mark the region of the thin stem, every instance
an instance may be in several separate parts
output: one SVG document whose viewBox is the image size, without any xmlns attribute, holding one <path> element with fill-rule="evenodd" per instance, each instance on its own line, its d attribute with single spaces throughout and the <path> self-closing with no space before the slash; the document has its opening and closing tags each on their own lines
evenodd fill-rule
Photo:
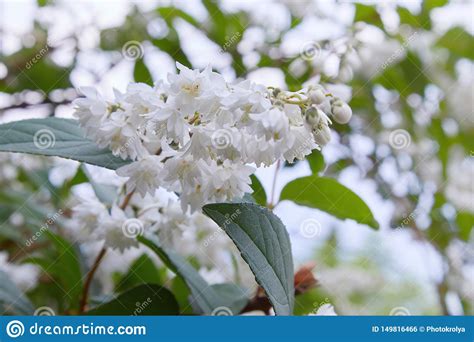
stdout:
<svg viewBox="0 0 474 342">
<path fill-rule="evenodd" d="M 123 202 L 120 206 L 120 209 L 124 210 L 128 205 L 135 191 L 134 189 L 133 191 L 132 191 L 126 195 Z"/>
<path fill-rule="evenodd" d="M 87 305 L 90 287 L 94 276 L 97 270 L 107 251 L 106 247 L 104 246 L 99 253 L 94 262 L 91 269 L 87 275 L 83 290 L 83 292 L 80 304 L 79 313 L 82 314 L 85 310 Z M 119 206 L 123 211 L 128 205 L 135 191 L 135 189 L 125 196 L 123 203 Z"/>
<path fill-rule="evenodd" d="M 96 258 L 91 269 L 87 275 L 83 290 L 82 296 L 80 304 L 79 311 L 80 314 L 84 313 L 85 310 L 87 305 L 89 295 L 89 291 L 94 275 L 96 272 L 101 262 L 105 255 L 107 250 L 106 247 L 103 247 Z"/>
<path fill-rule="evenodd" d="M 272 210 L 275 206 L 276 205 L 274 201 L 275 197 L 275 192 L 277 177 L 280 167 L 280 160 L 278 160 L 276 164 L 275 174 L 274 175 L 271 192 L 270 201 L 267 206 L 268 208 Z"/>
</svg>

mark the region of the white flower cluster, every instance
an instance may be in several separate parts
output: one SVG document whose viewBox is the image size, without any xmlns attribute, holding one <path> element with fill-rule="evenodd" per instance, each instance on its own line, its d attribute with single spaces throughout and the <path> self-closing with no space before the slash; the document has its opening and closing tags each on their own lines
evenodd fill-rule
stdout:
<svg viewBox="0 0 474 342">
<path fill-rule="evenodd" d="M 183 255 L 202 252 L 211 253 L 228 249 L 231 242 L 224 233 L 215 236 L 212 242 L 201 248 L 196 245 L 210 235 L 219 232 L 219 228 L 210 218 L 199 212 L 190 213 L 182 211 L 178 201 L 171 199 L 169 195 L 163 191 L 158 191 L 156 196 L 147 195 L 143 198 L 137 194 L 133 195 L 127 207 L 123 209 L 116 205 L 109 209 L 95 197 L 91 196 L 85 197 L 76 197 L 80 202 L 73 207 L 72 220 L 68 226 L 72 228 L 72 233 L 76 241 L 84 243 L 91 243 L 103 242 L 106 246 L 122 252 L 132 247 L 138 247 L 137 236 L 147 234 L 155 234 L 159 237 L 162 244 L 182 252 Z M 208 262 L 203 255 L 202 262 Z M 213 255 L 217 260 L 217 255 Z"/>
<path fill-rule="evenodd" d="M 188 69 L 178 63 L 179 75 L 170 74 L 167 82 L 160 82 L 153 87 L 139 83 L 131 83 L 124 94 L 115 91 L 115 102 L 107 102 L 91 87 L 82 90 L 86 97 L 75 101 L 76 110 L 75 115 L 88 136 L 102 147 L 107 147 L 116 155 L 134 162 L 117 170 L 117 174 L 129 178 L 127 191 L 136 191 L 143 196 L 148 193 L 153 195 L 158 187 L 180 194 L 183 211 L 190 206 L 193 211 L 210 202 L 219 202 L 239 198 L 250 191 L 250 175 L 255 171 L 253 166 L 270 165 L 281 158 L 291 163 L 296 159 L 302 159 L 314 149 L 326 144 L 330 139 L 330 114 L 336 122 L 347 123 L 353 113 L 347 104 L 327 93 L 321 85 L 314 85 L 297 92 L 292 92 L 269 88 L 247 81 L 229 83 L 220 75 L 207 68 L 202 71 Z"/>
<path fill-rule="evenodd" d="M 73 240 L 81 243 L 83 251 L 87 251 L 90 246 L 94 246 L 92 253 L 94 258 L 97 254 L 97 244 L 101 244 L 117 252 L 115 258 L 121 258 L 129 252 L 139 251 L 136 237 L 140 235 L 156 235 L 164 247 L 170 248 L 186 258 L 192 258 L 200 264 L 200 272 L 210 283 L 224 282 L 236 278 L 249 287 L 254 284 L 254 278 L 250 270 L 241 257 L 237 249 L 230 239 L 218 226 L 215 222 L 200 212 L 183 212 L 178 201 L 163 190 L 158 190 L 155 196 L 146 195 L 143 199 L 139 194 L 134 194 L 126 208 L 122 209 L 115 205 L 109 210 L 94 196 L 83 197 L 77 196 L 79 203 L 73 207 L 72 217 L 68 225 L 70 236 Z"/>
</svg>

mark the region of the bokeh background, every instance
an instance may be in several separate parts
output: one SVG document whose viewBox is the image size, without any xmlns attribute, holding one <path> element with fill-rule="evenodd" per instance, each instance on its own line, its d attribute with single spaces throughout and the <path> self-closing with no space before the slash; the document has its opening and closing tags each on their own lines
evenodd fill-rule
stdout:
<svg viewBox="0 0 474 342">
<path fill-rule="evenodd" d="M 307 314 L 323 303 L 332 303 L 340 315 L 472 314 L 474 301 L 474 253 L 472 227 L 474 223 L 474 4 L 471 0 L 385 1 L 245 1 L 45 1 L 2 1 L 0 8 L 0 122 L 47 116 L 71 117 L 78 87 L 92 85 L 111 97 L 113 87 L 123 91 L 129 81 L 153 83 L 176 71 L 175 60 L 194 69 L 210 66 L 230 80 L 247 78 L 266 85 L 296 90 L 312 80 L 324 82 L 331 91 L 349 102 L 355 114 L 349 125 L 335 125 L 331 143 L 323 149 L 325 175 L 337 178 L 367 202 L 382 227 L 377 231 L 350 221 L 341 221 L 319 211 L 282 201 L 275 209 L 290 232 L 296 265 L 314 262 L 319 287 L 297 298 L 296 313 Z M 48 248 L 48 241 L 28 245 L 25 241 L 44 226 L 58 224 L 56 217 L 69 214 L 65 200 L 71 194 L 78 163 L 58 159 L 0 153 L 0 270 L 7 273 L 39 305 L 52 295 L 54 287 L 34 265 L 24 262 L 40 248 Z M 275 166 L 258 170 L 257 174 L 269 196 L 277 198 L 280 190 L 290 180 L 310 174 L 318 162 L 311 159 L 283 167 L 275 180 Z M 139 256 L 134 254 L 119 260 L 107 260 L 101 274 L 118 277 Z M 95 176 L 107 182 L 111 176 L 104 170 L 94 170 Z M 302 225 L 309 220 L 317 222 L 310 234 Z"/>
</svg>

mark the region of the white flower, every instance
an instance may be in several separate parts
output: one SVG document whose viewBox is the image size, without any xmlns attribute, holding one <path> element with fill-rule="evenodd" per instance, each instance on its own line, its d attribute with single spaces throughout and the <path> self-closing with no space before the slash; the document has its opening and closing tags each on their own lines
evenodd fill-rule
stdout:
<svg viewBox="0 0 474 342">
<path fill-rule="evenodd" d="M 123 112 L 115 112 L 111 114 L 109 119 L 101 125 L 98 135 L 97 140 L 100 147 L 109 147 L 114 155 L 120 156 L 121 158 L 125 159 L 129 158 L 133 160 L 143 157 L 149 154 L 143 145 L 139 135 L 135 126 L 127 120 L 127 115 Z"/>
<path fill-rule="evenodd" d="M 102 98 L 98 92 L 94 88 L 90 87 L 83 87 L 79 89 L 81 93 L 85 95 L 85 98 L 79 98 L 73 101 L 73 105 L 75 106 L 75 111 L 74 116 L 78 119 L 80 124 L 93 136 L 95 136 L 98 128 L 105 116 L 108 112 L 108 104 Z"/>
<path fill-rule="evenodd" d="M 140 229 L 140 227 L 130 225 L 137 223 L 132 222 L 128 226 L 127 223 L 128 218 L 125 214 L 123 210 L 116 206 L 113 206 L 110 213 L 105 213 L 101 215 L 99 228 L 92 234 L 99 239 L 105 241 L 105 246 L 109 247 L 113 249 L 117 249 L 121 252 L 134 247 L 138 247 L 139 243 L 136 239 L 136 229 Z M 140 221 L 138 221 L 138 226 L 140 226 Z"/>
<path fill-rule="evenodd" d="M 129 177 L 126 185 L 129 192 L 133 190 L 144 196 L 148 193 L 153 195 L 158 187 L 160 187 L 164 176 L 162 159 L 164 157 L 149 155 L 133 163 L 123 166 L 116 170 L 118 175 L 124 177 Z"/>
<path fill-rule="evenodd" d="M 94 198 L 85 198 L 79 197 L 80 203 L 74 206 L 72 210 L 72 214 L 73 222 L 71 222 L 72 233 L 74 234 L 76 239 L 80 241 L 86 241 L 90 240 L 92 232 L 93 232 L 98 228 L 99 224 L 99 218 L 104 215 L 108 214 L 107 209 L 101 202 Z"/>
<path fill-rule="evenodd" d="M 293 136 L 293 143 L 289 149 L 283 154 L 285 160 L 291 163 L 296 159 L 303 160 L 306 155 L 310 154 L 313 149 L 318 148 L 314 141 L 313 136 L 306 126 L 301 126 L 290 126 L 290 132 L 289 134 Z"/>
<path fill-rule="evenodd" d="M 216 165 L 218 164 L 211 165 L 210 170 L 204 183 L 204 192 L 209 200 L 219 202 L 241 198 L 245 193 L 249 193 L 252 191 L 250 186 L 251 182 L 250 176 L 255 170 L 252 166 L 233 164 L 229 161 L 225 161 L 222 165 Z"/>
</svg>

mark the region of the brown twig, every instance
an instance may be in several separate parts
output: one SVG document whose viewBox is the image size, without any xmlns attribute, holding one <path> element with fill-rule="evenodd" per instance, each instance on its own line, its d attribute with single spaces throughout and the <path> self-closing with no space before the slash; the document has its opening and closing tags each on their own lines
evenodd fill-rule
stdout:
<svg viewBox="0 0 474 342">
<path fill-rule="evenodd" d="M 135 191 L 134 189 L 133 191 L 132 191 L 125 196 L 124 200 L 120 206 L 120 209 L 124 210 L 128 205 Z"/>
<path fill-rule="evenodd" d="M 38 106 L 51 105 L 56 106 L 63 105 L 67 105 L 72 103 L 72 100 L 65 100 L 57 102 L 55 102 L 48 98 L 45 98 L 44 100 L 38 103 L 30 103 L 24 102 L 5 107 L 0 108 L 0 113 L 2 113 L 9 110 L 18 109 L 26 109 L 33 108 Z"/>
<path fill-rule="evenodd" d="M 89 290 L 94 276 L 97 270 L 107 251 L 106 247 L 103 247 L 96 258 L 92 267 L 87 275 L 83 290 L 83 292 L 80 304 L 79 313 L 82 314 L 85 310 L 87 305 L 89 294 Z M 120 207 L 123 211 L 127 207 L 135 191 L 132 191 L 126 195 Z"/>
<path fill-rule="evenodd" d="M 79 311 L 80 314 L 84 313 L 85 310 L 87 305 L 89 295 L 89 291 L 94 275 L 96 272 L 101 262 L 105 255 L 107 250 L 106 247 L 103 247 L 96 258 L 96 259 L 93 264 L 91 269 L 87 275 L 84 285 L 83 291 L 80 304 Z"/>
</svg>

